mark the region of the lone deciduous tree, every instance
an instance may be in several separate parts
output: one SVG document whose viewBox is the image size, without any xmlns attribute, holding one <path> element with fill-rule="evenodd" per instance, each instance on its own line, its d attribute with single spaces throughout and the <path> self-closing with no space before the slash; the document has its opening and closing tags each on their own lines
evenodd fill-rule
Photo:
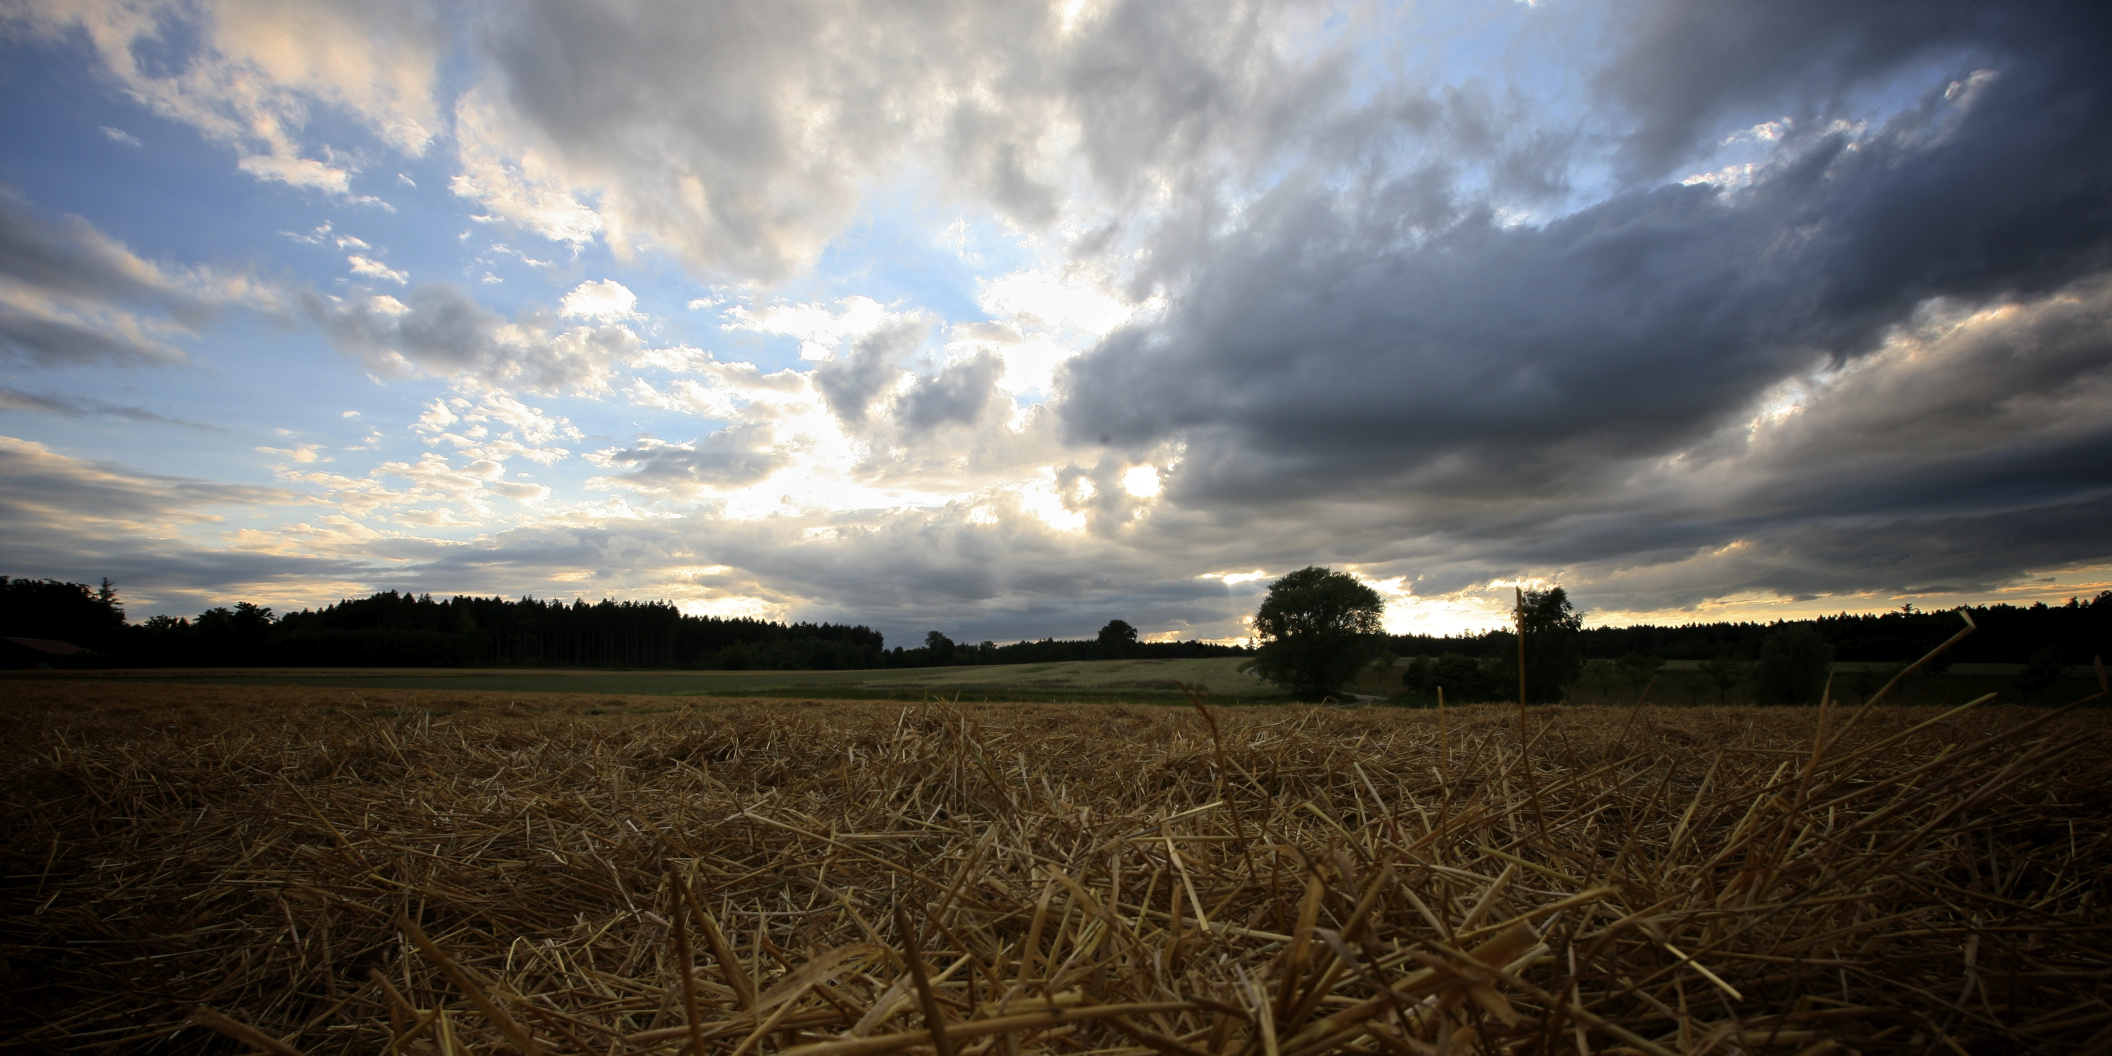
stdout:
<svg viewBox="0 0 2112 1056">
<path fill-rule="evenodd" d="M 1584 665 L 1581 646 L 1582 613 L 1574 612 L 1563 587 L 1555 586 L 1543 591 L 1523 591 L 1521 601 L 1521 621 L 1525 634 L 1525 686 L 1529 703 L 1555 703 L 1561 701 L 1582 675 Z"/>
<path fill-rule="evenodd" d="M 1288 689 L 1301 700 L 1318 700 L 1337 693 L 1379 654 L 1383 641 L 1379 633 L 1384 601 L 1375 590 L 1347 574 L 1312 565 L 1274 581 L 1253 622 L 1255 637 L 1261 642 L 1254 669 L 1264 678 Z"/>
<path fill-rule="evenodd" d="M 927 633 L 925 646 L 929 654 L 929 662 L 934 666 L 954 665 L 956 658 L 956 643 L 939 631 L 934 630 Z"/>
<path fill-rule="evenodd" d="M 1098 634 L 1097 644 L 1103 655 L 1110 658 L 1126 657 L 1133 653 L 1138 643 L 1139 633 L 1133 626 L 1120 619 L 1114 619 L 1105 625 Z"/>
</svg>

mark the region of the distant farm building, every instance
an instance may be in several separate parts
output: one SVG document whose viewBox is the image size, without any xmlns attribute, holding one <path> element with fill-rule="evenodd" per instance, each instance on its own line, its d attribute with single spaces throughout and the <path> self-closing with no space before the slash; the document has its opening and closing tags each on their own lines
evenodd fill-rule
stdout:
<svg viewBox="0 0 2112 1056">
<path fill-rule="evenodd" d="M 72 666 L 93 656 L 94 651 L 61 640 L 18 637 L 0 637 L 0 668 L 27 668 Z"/>
</svg>

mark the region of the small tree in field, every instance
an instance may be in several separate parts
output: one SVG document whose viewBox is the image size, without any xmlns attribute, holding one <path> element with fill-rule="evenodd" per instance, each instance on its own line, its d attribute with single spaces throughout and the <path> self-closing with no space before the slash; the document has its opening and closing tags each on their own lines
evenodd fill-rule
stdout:
<svg viewBox="0 0 2112 1056">
<path fill-rule="evenodd" d="M 1254 620 L 1254 634 L 1261 642 L 1254 668 L 1264 678 L 1288 689 L 1301 700 L 1318 700 L 1337 693 L 1380 653 L 1382 642 L 1379 632 L 1384 603 L 1378 592 L 1347 574 L 1312 565 L 1274 581 Z"/>
</svg>

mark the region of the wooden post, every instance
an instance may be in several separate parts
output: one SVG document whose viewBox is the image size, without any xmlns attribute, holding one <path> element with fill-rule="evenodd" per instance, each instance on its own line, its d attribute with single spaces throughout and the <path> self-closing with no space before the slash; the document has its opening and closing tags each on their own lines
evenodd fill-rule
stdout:
<svg viewBox="0 0 2112 1056">
<path fill-rule="evenodd" d="M 1525 626 L 1522 593 L 1522 588 L 1515 588 L 1517 595 L 1517 599 L 1514 614 L 1517 629 L 1518 647 L 1518 700 L 1520 711 L 1521 744 L 1524 744 L 1526 691 Z"/>
</svg>

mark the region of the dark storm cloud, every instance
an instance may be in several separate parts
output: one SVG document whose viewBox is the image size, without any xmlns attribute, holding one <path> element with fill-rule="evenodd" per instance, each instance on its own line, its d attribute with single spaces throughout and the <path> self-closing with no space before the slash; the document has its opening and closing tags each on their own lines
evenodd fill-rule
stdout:
<svg viewBox="0 0 2112 1056">
<path fill-rule="evenodd" d="M 2106 16 L 2104 4 L 2038 0 L 2004 3 L 1874 0 L 1845 4 L 1828 0 L 1779 0 L 1767 3 L 1694 3 L 1674 1 L 1638 4 L 1636 22 L 1618 53 L 1597 78 L 1597 87 L 1637 119 L 1623 147 L 1629 172 L 1644 178 L 1662 175 L 1709 145 L 1726 121 L 1766 120 L 1782 114 L 1809 119 L 1840 110 L 1851 93 L 1882 88 L 1885 81 L 1917 66 L 1964 67 L 1993 64 L 2014 73 L 2051 64 L 2072 75 L 2102 63 Z"/>
<path fill-rule="evenodd" d="M 1759 389 L 1826 357 L 1855 357 L 1928 298 L 2037 294 L 2106 263 L 2112 143 L 2083 133 L 2102 112 L 2083 113 L 2059 132 L 2031 126 L 2045 99 L 1998 85 L 1943 143 L 1926 144 L 1940 101 L 1852 151 L 1836 137 L 1749 190 L 1731 194 L 1703 184 L 1632 193 L 1543 227 L 1499 228 L 1486 215 L 1468 215 L 1437 237 L 1399 250 L 1383 217 L 1344 212 L 1334 199 L 1296 195 L 1264 204 L 1259 222 L 1219 245 L 1166 325 L 1122 332 L 1071 366 L 1065 412 L 1075 434 L 1142 443 L 1182 429 L 1215 431 L 1270 463 L 1306 466 L 1308 487 L 1381 463 L 1429 468 L 1439 454 L 1476 460 L 1581 442 L 1610 455 L 1659 450 L 1748 402 Z M 2044 187 L 2040 172 L 2081 172 L 2068 187 Z M 1486 483 L 1506 487 L 1531 467 L 1515 467 Z"/>
<path fill-rule="evenodd" d="M 2024 568 L 2112 556 L 2112 546 L 2062 529 L 2109 484 L 2112 330 L 2099 278 L 2112 263 L 2112 88 L 2103 17 L 2049 4 L 1930 11 L 1929 25 L 1893 34 L 1904 7 L 1849 5 L 1658 6 L 1602 83 L 1635 113 L 1630 156 L 1657 168 L 1709 154 L 1725 124 L 1760 119 L 1793 88 L 1823 129 L 1838 97 L 1891 76 L 1913 83 L 1905 105 L 1877 128 L 1796 135 L 1749 186 L 1670 185 L 1632 190 L 1548 224 L 1508 226 L 1429 169 L 1345 192 L 1288 183 L 1248 207 L 1238 224 L 1159 263 L 1174 301 L 1163 319 L 1117 333 L 1067 367 L 1061 411 L 1072 439 L 1131 448 L 1177 439 L 1188 445 L 1173 496 L 1189 508 L 1239 509 L 1286 532 L 1336 503 L 1342 533 L 1371 541 L 1369 553 L 1440 566 L 1453 585 L 1527 566 L 1613 572 L 1743 540 L 1749 554 L 1785 552 L 1792 538 L 1820 548 L 1749 582 L 1792 593 L 1930 582 L 1991 584 Z M 1880 350 L 1932 314 L 2026 304 L 2033 327 L 1979 327 L 1987 348 L 1936 365 L 1886 361 Z M 1809 416 L 1763 450 L 1744 427 L 1781 384 L 1830 368 L 1852 380 L 1808 399 Z M 1984 400 L 1953 416 L 1888 415 L 1885 401 L 1944 384 L 1948 393 L 2047 407 L 2050 417 L 2018 424 Z M 1795 55 L 1713 64 L 1692 57 L 1749 31 Z M 1898 542 L 1844 528 L 1840 517 L 1893 526 Z M 1853 370 L 1868 362 L 1891 390 L 1859 388 Z M 1715 475 L 1666 473 L 1664 459 L 1714 466 Z"/>
</svg>

